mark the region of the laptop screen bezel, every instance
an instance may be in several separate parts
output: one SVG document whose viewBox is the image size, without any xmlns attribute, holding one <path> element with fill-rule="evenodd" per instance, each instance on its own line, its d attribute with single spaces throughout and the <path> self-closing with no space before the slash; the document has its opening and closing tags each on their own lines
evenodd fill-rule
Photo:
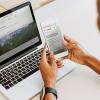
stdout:
<svg viewBox="0 0 100 100">
<path fill-rule="evenodd" d="M 23 54 L 27 54 L 25 52 L 34 50 L 34 48 L 42 44 L 42 43 L 41 39 L 40 34 L 38 34 L 39 42 L 36 43 L 22 51 L 17 53 L 14 55 L 1 62 L 0 61 L 0 65 L 2 65 L 11 61 L 12 62 L 11 60 L 14 60 L 17 56 L 19 59 L 18 55 L 19 56 Z M 37 25 L 35 17 L 33 11 L 32 7 L 30 2 L 28 2 L 30 1 L 26 2 L 18 6 L 4 12 L 0 14 L 0 18 L 5 16 L 11 13 L 24 7 L 29 6 L 32 16 L 33 20 L 36 24 Z M 37 28 L 38 30 L 38 25 Z M 38 32 L 39 33 L 39 29 Z"/>
</svg>

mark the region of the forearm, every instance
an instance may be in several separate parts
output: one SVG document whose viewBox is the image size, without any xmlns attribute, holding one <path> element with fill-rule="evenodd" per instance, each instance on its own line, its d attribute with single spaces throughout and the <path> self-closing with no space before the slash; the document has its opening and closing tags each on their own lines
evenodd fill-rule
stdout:
<svg viewBox="0 0 100 100">
<path fill-rule="evenodd" d="M 85 57 L 85 64 L 95 71 L 97 73 L 100 75 L 100 61 L 96 58 L 90 55 L 89 55 Z"/>
<path fill-rule="evenodd" d="M 47 93 L 49 94 L 46 94 L 43 100 L 56 100 L 56 97 L 51 93 Z"/>
</svg>

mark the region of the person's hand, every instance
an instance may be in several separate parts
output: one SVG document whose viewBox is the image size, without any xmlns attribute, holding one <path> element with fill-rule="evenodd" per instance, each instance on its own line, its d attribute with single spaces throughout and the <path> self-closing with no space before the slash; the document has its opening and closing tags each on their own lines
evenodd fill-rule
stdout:
<svg viewBox="0 0 100 100">
<path fill-rule="evenodd" d="M 40 67 L 39 65 L 40 71 L 41 72 L 43 79 L 45 88 L 46 87 L 54 87 L 56 82 L 57 72 L 57 63 L 59 67 L 62 63 L 60 62 L 62 61 L 57 61 L 56 63 L 53 52 L 50 52 L 49 56 L 47 58 L 46 54 L 46 50 L 47 46 L 46 44 L 45 47 L 44 47 L 42 55 L 41 54 Z"/>
<path fill-rule="evenodd" d="M 66 58 L 69 59 L 77 63 L 82 64 L 84 65 L 85 63 L 85 56 L 87 56 L 87 52 L 83 50 L 79 44 L 79 43 L 67 36 L 64 36 L 64 44 L 66 48 L 67 50 L 68 48 L 68 56 L 64 58 Z"/>
</svg>

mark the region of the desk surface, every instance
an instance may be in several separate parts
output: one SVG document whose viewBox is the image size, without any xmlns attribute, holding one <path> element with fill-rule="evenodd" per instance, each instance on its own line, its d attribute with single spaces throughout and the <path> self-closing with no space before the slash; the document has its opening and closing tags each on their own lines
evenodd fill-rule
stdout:
<svg viewBox="0 0 100 100">
<path fill-rule="evenodd" d="M 100 47 L 98 46 L 100 43 L 100 36 L 99 32 L 97 28 L 96 21 L 97 16 L 96 7 L 96 0 L 76 0 L 75 2 L 72 0 L 56 0 L 56 1 L 35 11 L 35 15 L 37 20 L 38 26 L 39 24 L 39 23 L 44 21 L 44 20 L 56 18 L 58 19 L 63 33 L 66 33 L 74 38 L 82 44 L 87 50 L 89 52 L 95 56 L 99 58 L 100 58 Z M 58 100 L 65 100 L 66 97 L 66 100 L 99 100 L 100 98 L 100 76 L 98 75 L 87 67 L 86 66 L 78 65 L 77 64 L 77 68 L 71 73 L 65 77 L 57 83 L 57 87 L 59 98 Z M 6 100 L 1 94 L 0 95 L 0 100 Z M 36 97 L 31 100 L 39 100 L 39 96 Z"/>
</svg>

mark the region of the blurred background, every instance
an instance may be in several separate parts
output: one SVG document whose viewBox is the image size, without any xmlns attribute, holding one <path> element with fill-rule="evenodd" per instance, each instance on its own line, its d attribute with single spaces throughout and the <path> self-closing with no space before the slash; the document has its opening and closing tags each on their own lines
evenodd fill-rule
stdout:
<svg viewBox="0 0 100 100">
<path fill-rule="evenodd" d="M 0 0 L 0 4 L 3 4 L 1 6 L 4 8 L 8 9 L 15 6 L 20 3 L 27 2 L 25 1 L 30 1 L 31 2 L 34 9 L 36 9 L 40 8 L 40 7 L 45 5 L 55 0 Z M 8 5 L 9 2 L 10 5 Z"/>
</svg>

